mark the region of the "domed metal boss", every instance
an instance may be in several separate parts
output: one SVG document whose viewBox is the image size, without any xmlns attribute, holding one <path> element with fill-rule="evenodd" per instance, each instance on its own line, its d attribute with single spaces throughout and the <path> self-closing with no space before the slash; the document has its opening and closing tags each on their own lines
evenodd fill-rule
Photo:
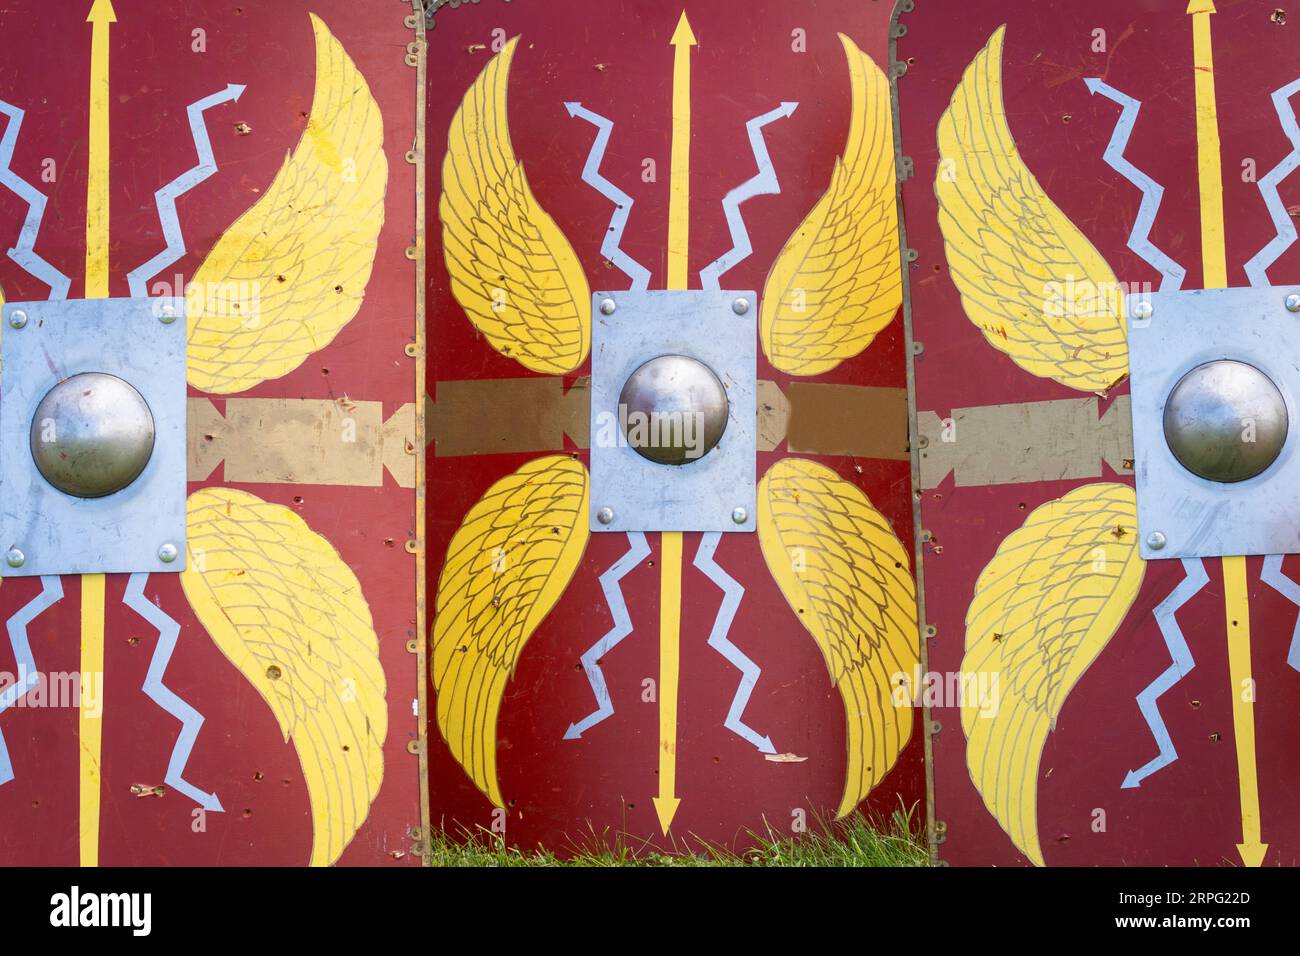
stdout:
<svg viewBox="0 0 1300 956">
<path fill-rule="evenodd" d="M 644 363 L 629 376 L 620 393 L 619 404 L 620 423 L 630 447 L 646 458 L 661 464 L 684 465 L 699 459 L 717 445 L 727 425 L 729 404 L 724 386 L 709 366 L 693 358 L 681 355 L 663 355 Z"/>
<path fill-rule="evenodd" d="M 1187 372 L 1173 388 L 1165 404 L 1163 425 L 1166 441 L 1177 460 L 1192 473 L 1209 480 L 1226 483 L 1243 481 L 1264 472 L 1278 456 L 1287 438 L 1289 423 L 1285 400 L 1274 382 L 1258 368 L 1240 361 L 1220 360 L 1203 364 Z"/>
<path fill-rule="evenodd" d="M 142 473 L 153 452 L 156 425 L 148 405 L 137 390 L 121 378 L 105 373 L 91 372 L 72 376 L 52 388 L 40 402 L 30 425 L 30 449 L 39 472 L 52 486 L 69 495 L 82 498 L 96 498 L 110 495 L 130 485 Z"/>
</svg>

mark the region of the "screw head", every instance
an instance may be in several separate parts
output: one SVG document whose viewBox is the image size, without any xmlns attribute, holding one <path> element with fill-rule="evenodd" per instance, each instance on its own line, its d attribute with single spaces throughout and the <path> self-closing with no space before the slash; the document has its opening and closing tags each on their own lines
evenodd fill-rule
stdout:
<svg viewBox="0 0 1300 956">
<path fill-rule="evenodd" d="M 598 509 L 596 516 L 599 523 L 609 525 L 614 519 L 615 515 L 614 510 L 610 507 L 606 506 Z"/>
<path fill-rule="evenodd" d="M 747 299 L 742 297 L 734 300 L 732 307 L 734 312 L 738 315 L 744 315 L 749 311 L 750 305 Z"/>
<path fill-rule="evenodd" d="M 617 307 L 615 301 L 610 298 L 606 298 L 601 301 L 599 308 L 602 315 L 613 315 Z"/>
<path fill-rule="evenodd" d="M 1154 531 L 1148 535 L 1146 541 L 1148 548 L 1155 551 L 1161 550 L 1166 546 L 1167 538 L 1162 532 Z"/>
<path fill-rule="evenodd" d="M 177 317 L 175 307 L 169 303 L 160 307 L 159 314 L 159 319 L 162 324 L 171 324 L 175 322 Z"/>
<path fill-rule="evenodd" d="M 163 544 L 158 551 L 158 559 L 164 563 L 171 563 L 175 561 L 178 556 L 178 548 L 173 544 L 169 542 Z"/>
<path fill-rule="evenodd" d="M 12 568 L 20 568 L 25 562 L 25 555 L 18 547 L 12 547 L 6 553 L 5 558 L 7 565 Z"/>
<path fill-rule="evenodd" d="M 19 329 L 25 327 L 28 321 L 28 315 L 24 310 L 16 309 L 11 312 L 9 322 L 12 328 Z"/>
<path fill-rule="evenodd" d="M 1300 294 L 1292 293 L 1287 296 L 1285 300 L 1285 306 L 1288 311 L 1295 313 L 1300 311 Z"/>
<path fill-rule="evenodd" d="M 748 520 L 748 511 L 743 507 L 736 507 L 733 511 L 731 516 L 734 523 L 741 525 L 745 524 Z"/>
<path fill-rule="evenodd" d="M 1141 320 L 1146 320 L 1151 318 L 1153 314 L 1153 305 L 1148 301 L 1143 300 L 1134 304 L 1132 312 L 1134 318 Z"/>
</svg>

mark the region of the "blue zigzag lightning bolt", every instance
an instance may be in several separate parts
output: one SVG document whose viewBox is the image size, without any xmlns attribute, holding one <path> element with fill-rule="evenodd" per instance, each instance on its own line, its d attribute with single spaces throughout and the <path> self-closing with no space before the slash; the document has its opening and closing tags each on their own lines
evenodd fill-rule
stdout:
<svg viewBox="0 0 1300 956">
<path fill-rule="evenodd" d="M 1282 569 L 1284 554 L 1266 555 L 1261 574 L 1261 580 L 1280 593 L 1300 608 L 1300 585 L 1285 574 Z M 1300 616 L 1298 616 L 1287 658 L 1287 665 L 1300 672 Z"/>
<path fill-rule="evenodd" d="M 176 208 L 176 199 L 207 179 L 218 170 L 203 116 L 205 111 L 223 103 L 237 101 L 247 87 L 240 85 L 230 84 L 223 90 L 199 100 L 188 107 L 189 121 L 199 163 L 191 169 L 156 191 L 155 198 L 166 246 L 162 252 L 130 273 L 128 279 L 131 295 L 138 298 L 148 296 L 147 281 L 184 256 L 186 248 Z M 175 295 L 182 295 L 181 290 L 175 290 Z"/>
<path fill-rule="evenodd" d="M 1186 577 L 1155 609 L 1154 614 L 1173 663 L 1136 697 L 1140 710 L 1158 746 L 1158 755 L 1136 771 L 1130 770 L 1122 783 L 1121 788 L 1136 788 L 1149 776 L 1178 759 L 1176 749 L 1158 709 L 1158 699 L 1194 668 L 1194 659 L 1176 620 L 1176 612 L 1208 583 L 1208 577 L 1201 559 L 1182 559 Z"/>
<path fill-rule="evenodd" d="M 1283 130 L 1294 149 L 1257 183 L 1259 187 L 1276 231 L 1275 237 L 1244 265 L 1251 286 L 1265 286 L 1269 284 L 1267 270 L 1297 239 L 1297 230 L 1279 194 L 1278 185 L 1300 166 L 1300 130 L 1294 110 L 1289 105 L 1290 97 L 1300 90 L 1300 78 L 1274 92 L 1271 97 Z"/>
<path fill-rule="evenodd" d="M 14 173 L 10 167 L 25 111 L 0 100 L 0 112 L 9 118 L 5 133 L 0 140 L 0 183 L 20 197 L 28 206 L 28 212 L 20 232 L 16 246 L 8 250 L 9 257 L 30 274 L 49 287 L 51 300 L 67 299 L 71 283 L 70 279 L 34 252 L 46 205 L 46 197 Z"/>
<path fill-rule="evenodd" d="M 627 532 L 630 549 L 601 575 L 599 580 L 614 623 L 613 627 L 582 655 L 581 662 L 597 705 L 596 710 L 577 723 L 571 723 L 564 734 L 564 739 L 578 739 L 585 732 L 615 713 L 599 661 L 620 642 L 632 632 L 633 627 L 620 586 L 621 579 L 649 556 L 650 548 L 643 532 Z"/>
<path fill-rule="evenodd" d="M 774 754 L 776 750 L 770 737 L 760 735 L 743 722 L 742 714 L 761 675 L 760 667 L 726 637 L 744 594 L 744 588 L 715 562 L 714 555 L 722 534 L 715 532 L 703 535 L 693 563 L 716 585 L 722 590 L 724 596 L 707 643 L 741 673 L 742 677 L 729 709 L 724 726 L 765 754 Z"/>
<path fill-rule="evenodd" d="M 1104 160 L 1142 192 L 1142 200 L 1127 246 L 1162 275 L 1161 291 L 1178 291 L 1185 277 L 1186 270 L 1154 245 L 1150 239 L 1150 232 L 1156 218 L 1163 195 L 1163 187 L 1133 165 L 1123 155 L 1135 124 L 1141 104 L 1134 98 L 1118 91 L 1098 78 L 1089 78 L 1084 81 L 1092 94 L 1100 94 L 1119 104 L 1122 110 L 1111 139 L 1104 152 Z"/>
<path fill-rule="evenodd" d="M 780 118 L 790 117 L 798 106 L 798 102 L 783 102 L 779 107 L 748 121 L 746 126 L 757 169 L 756 176 L 730 191 L 724 198 L 722 204 L 734 247 L 700 272 L 702 288 L 706 290 L 719 290 L 720 275 L 749 257 L 753 250 L 739 206 L 745 201 L 759 195 L 776 194 L 780 192 L 779 183 L 762 134 L 762 128 Z"/>
<path fill-rule="evenodd" d="M 6 627 L 16 662 L 18 681 L 0 693 L 0 715 L 11 707 L 37 684 L 39 675 L 31 649 L 27 629 L 34 619 L 64 597 L 59 576 L 41 576 L 42 591 L 9 618 Z M 0 785 L 10 782 L 14 777 L 11 760 L 2 732 L 0 732 Z"/>
<path fill-rule="evenodd" d="M 130 575 L 123 602 L 157 629 L 159 637 L 142 689 L 161 709 L 178 720 L 182 727 L 168 763 L 165 779 L 167 785 L 191 799 L 206 811 L 223 812 L 223 807 L 215 794 L 201 791 L 183 778 L 184 771 L 204 719 L 193 707 L 164 685 L 163 677 L 177 644 L 180 628 L 179 624 L 145 597 L 143 591 L 149 573 L 137 572 Z"/>
<path fill-rule="evenodd" d="M 616 206 L 601 246 L 601 253 L 612 264 L 629 276 L 632 290 L 646 290 L 649 286 L 650 272 L 621 249 L 622 238 L 634 200 L 598 173 L 612 133 L 613 122 L 585 108 L 579 102 L 569 102 L 564 104 L 572 117 L 580 118 L 596 126 L 598 132 L 585 164 L 581 178 Z"/>
</svg>

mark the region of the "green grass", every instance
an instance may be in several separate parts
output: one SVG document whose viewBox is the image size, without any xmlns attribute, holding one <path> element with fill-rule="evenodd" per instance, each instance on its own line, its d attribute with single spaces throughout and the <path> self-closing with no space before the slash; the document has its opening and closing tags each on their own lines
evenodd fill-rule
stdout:
<svg viewBox="0 0 1300 956">
<path fill-rule="evenodd" d="M 623 834 L 590 834 L 557 852 L 551 849 L 524 851 L 507 846 L 501 837 L 482 831 L 454 837 L 436 832 L 427 863 L 434 866 L 469 867 L 643 866 L 834 867 L 916 867 L 928 865 L 928 855 L 919 827 L 910 811 L 899 810 L 886 822 L 872 822 L 859 814 L 830 824 L 820 823 L 797 837 L 782 836 L 769 827 L 765 833 L 750 833 L 749 848 L 736 852 L 695 839 L 688 840 L 677 853 L 665 854 Z"/>
</svg>

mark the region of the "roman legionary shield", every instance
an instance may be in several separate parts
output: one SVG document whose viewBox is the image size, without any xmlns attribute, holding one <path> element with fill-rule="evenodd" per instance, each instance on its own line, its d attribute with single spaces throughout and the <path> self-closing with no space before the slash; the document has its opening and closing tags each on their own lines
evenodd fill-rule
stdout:
<svg viewBox="0 0 1300 956">
<path fill-rule="evenodd" d="M 887 9 L 863 2 L 649 4 L 525 0 L 435 6 L 428 108 L 430 440 L 428 448 L 431 822 L 452 834 L 483 831 L 556 848 L 615 843 L 625 834 L 659 848 L 744 841 L 751 830 L 787 835 L 864 808 L 922 812 L 922 735 L 912 693 L 919 671 L 911 564 L 912 531 L 893 136 L 887 71 Z"/>
<path fill-rule="evenodd" d="M 902 186 L 916 406 L 926 678 L 923 682 L 933 757 L 933 841 L 939 858 L 956 864 L 1294 864 L 1300 851 L 1295 715 L 1300 705 L 1295 431 L 1300 387 L 1294 348 L 1300 266 L 1294 221 L 1300 136 L 1294 111 L 1300 64 L 1285 12 L 1270 5 L 1188 2 L 1000 3 L 901 0 L 896 21 L 899 118 L 908 179 Z"/>
<path fill-rule="evenodd" d="M 0 733 L 0 856 L 19 864 L 407 864 L 420 823 L 416 477 L 416 133 L 418 22 L 409 5 L 287 0 L 242 5 L 15 1 L 0 16 L 0 233 L 4 313 L 0 459 L 4 492 Z"/>
</svg>

